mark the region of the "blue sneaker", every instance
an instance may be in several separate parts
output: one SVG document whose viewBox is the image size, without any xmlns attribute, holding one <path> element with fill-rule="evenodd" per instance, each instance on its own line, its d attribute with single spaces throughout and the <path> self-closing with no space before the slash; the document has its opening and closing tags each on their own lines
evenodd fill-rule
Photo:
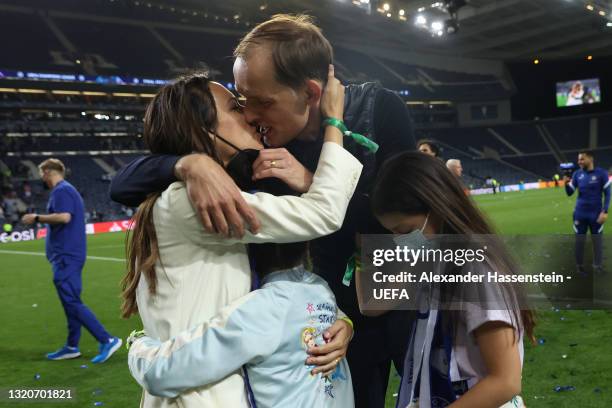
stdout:
<svg viewBox="0 0 612 408">
<path fill-rule="evenodd" d="M 56 360 L 71 359 L 76 358 L 81 356 L 81 354 L 78 347 L 73 347 L 65 346 L 55 352 L 46 354 L 47 359 L 52 360 Z"/>
<path fill-rule="evenodd" d="M 101 343 L 99 347 L 99 354 L 94 357 L 91 362 L 95 364 L 104 362 L 110 358 L 122 345 L 122 340 L 116 337 L 112 337 L 107 343 Z"/>
</svg>

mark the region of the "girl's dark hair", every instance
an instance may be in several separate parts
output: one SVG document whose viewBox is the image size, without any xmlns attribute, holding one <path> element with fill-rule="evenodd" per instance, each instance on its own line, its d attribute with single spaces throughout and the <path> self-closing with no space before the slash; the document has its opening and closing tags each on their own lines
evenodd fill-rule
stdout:
<svg viewBox="0 0 612 408">
<path fill-rule="evenodd" d="M 388 159 L 381 167 L 372 192 L 372 206 L 374 214 L 378 216 L 390 213 L 402 213 L 407 215 L 429 213 L 443 222 L 441 234 L 458 234 L 467 236 L 480 235 L 492 235 L 496 233 L 487 219 L 464 190 L 458 179 L 446 167 L 442 162 L 434 157 L 417 152 L 405 152 Z M 494 245 L 495 250 L 487 251 L 490 255 L 490 261 L 500 269 L 500 273 L 513 273 L 516 269 L 515 262 L 502 244 Z M 533 331 L 535 324 L 535 314 L 530 310 L 520 310 L 516 302 L 505 302 L 512 311 L 515 321 L 521 322 L 526 334 L 533 341 Z"/>
<path fill-rule="evenodd" d="M 289 269 L 302 264 L 308 261 L 308 242 L 297 242 L 295 243 L 289 243 L 279 244 L 273 243 L 249 244 L 249 255 L 253 262 L 254 269 L 257 273 L 259 278 L 262 279 L 269 273 L 280 270 Z"/>
<path fill-rule="evenodd" d="M 309 258 L 308 253 L 309 247 L 308 242 L 297 242 L 293 243 L 285 243 L 281 244 L 273 243 L 249 244 L 249 254 L 258 277 L 262 279 L 269 273 L 279 270 L 288 269 L 308 262 Z M 275 196 L 291 195 L 295 196 L 300 195 L 291 189 L 286 183 L 279 181 L 264 186 L 264 191 Z"/>
<path fill-rule="evenodd" d="M 407 152 L 396 155 L 383 164 L 380 170 L 372 192 L 372 203 L 374 214 L 379 215 L 395 212 L 407 214 L 417 214 L 426 213 L 430 211 L 444 220 L 444 233 L 455 234 L 493 234 L 493 229 L 485 217 L 466 194 L 457 177 L 452 174 L 441 161 L 433 157 L 416 152 Z"/>
<path fill-rule="evenodd" d="M 209 80 L 204 74 L 197 73 L 179 78 L 173 83 L 163 86 L 149 104 L 144 117 L 144 141 L 148 149 L 154 154 L 186 155 L 195 152 L 204 153 L 218 162 L 222 163 L 215 148 L 214 141 L 210 136 L 217 128 L 217 112 Z M 159 258 L 156 232 L 153 222 L 153 211 L 154 205 L 161 192 L 157 192 L 149 195 L 139 208 L 131 222 L 132 231 L 126 237 L 127 274 L 122 281 L 122 317 L 126 318 L 137 312 L 136 291 L 141 275 L 144 275 L 151 294 L 156 294 L 157 279 L 154 266 Z"/>
</svg>

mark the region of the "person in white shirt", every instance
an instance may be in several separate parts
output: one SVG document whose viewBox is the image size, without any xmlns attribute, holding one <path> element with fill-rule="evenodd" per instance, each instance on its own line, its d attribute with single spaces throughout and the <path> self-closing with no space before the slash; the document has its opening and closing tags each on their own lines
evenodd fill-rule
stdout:
<svg viewBox="0 0 612 408">
<path fill-rule="evenodd" d="M 583 85 L 581 81 L 577 81 L 573 83 L 571 88 L 567 95 L 567 99 L 566 106 L 572 106 L 581 105 L 584 103 L 583 99 L 585 94 Z"/>
<path fill-rule="evenodd" d="M 530 310 L 521 310 L 520 294 L 509 287 L 472 284 L 433 284 L 427 285 L 410 284 L 402 286 L 417 293 L 417 319 L 406 357 L 397 406 L 401 408 L 429 408 L 433 407 L 472 408 L 524 407 L 520 395 L 524 335 L 533 341 L 534 315 Z M 482 268 L 498 267 L 491 270 L 506 274 L 517 273 L 514 265 L 506 250 L 491 238 L 492 228 L 470 198 L 466 196 L 458 179 L 439 160 L 419 153 L 401 153 L 383 164 L 372 192 L 373 210 L 382 225 L 394 234 L 393 241 L 398 247 L 410 249 L 435 248 L 445 239 L 487 235 L 494 246 L 490 247 L 480 264 Z M 360 308 L 363 314 L 374 315 L 385 313 L 384 307 L 373 308 L 372 299 L 367 297 L 365 288 L 371 277 L 356 272 Z M 455 265 L 439 261 L 427 265 L 440 275 Z M 439 303 L 439 299 L 450 299 L 462 306 L 451 309 L 448 303 Z M 462 298 L 468 289 L 478 294 L 478 298 Z M 467 268 L 452 269 L 453 274 L 464 273 Z M 498 294 L 510 294 L 503 299 Z M 399 306 L 389 303 L 390 308 Z M 414 269 L 419 274 L 423 271 Z"/>
<path fill-rule="evenodd" d="M 332 233 L 340 228 L 361 172 L 362 165 L 342 147 L 342 133 L 334 127 L 328 127 L 318 167 L 309 190 L 301 196 L 277 197 L 263 192 L 241 193 L 262 224 L 257 234 L 249 231 L 241 238 L 231 238 L 207 233 L 191 203 L 184 183 L 176 182 L 163 192 L 152 194 L 140 206 L 128 246 L 128 271 L 123 281 L 123 317 L 139 313 L 148 336 L 163 341 L 212 318 L 225 306 L 248 293 L 251 288 L 251 271 L 246 244 L 269 242 L 283 243 L 305 241 Z M 243 117 L 240 106 L 232 94 L 221 86 L 200 75 L 193 75 L 164 86 L 152 100 L 145 113 L 144 140 L 152 153 L 182 155 L 198 152 L 206 154 L 223 165 L 230 174 L 247 182 L 241 169 L 251 168 L 254 150 L 262 147 L 259 136 Z M 143 390 L 141 407 L 248 407 L 242 371 L 236 370 L 219 381 L 187 391 L 174 398 L 156 397 Z M 325 374 L 335 368 L 333 362 L 344 356 L 352 331 L 350 324 L 340 318 L 323 336 L 330 343 L 318 348 L 327 354 L 316 358 L 321 366 L 314 370 Z M 331 69 L 320 108 L 326 116 L 341 118 L 343 113 L 344 89 L 334 77 Z"/>
</svg>

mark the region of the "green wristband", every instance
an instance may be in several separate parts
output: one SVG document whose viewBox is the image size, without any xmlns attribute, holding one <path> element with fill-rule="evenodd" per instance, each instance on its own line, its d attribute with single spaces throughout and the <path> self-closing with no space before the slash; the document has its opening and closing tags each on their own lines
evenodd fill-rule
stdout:
<svg viewBox="0 0 612 408">
<path fill-rule="evenodd" d="M 349 131 L 344 122 L 335 118 L 329 117 L 323 120 L 323 126 L 333 126 L 337 128 L 342 132 L 344 136 L 353 138 L 352 139 L 359 145 L 363 146 L 371 152 L 376 153 L 379 148 L 379 145 L 373 141 L 369 139 L 363 135 Z"/>
<path fill-rule="evenodd" d="M 146 334 L 144 330 L 140 330 L 140 331 L 135 330 L 131 332 L 129 336 L 126 340 L 126 344 L 125 345 L 127 350 L 129 350 L 132 344 L 139 338 L 146 336 Z"/>
<path fill-rule="evenodd" d="M 354 325 L 352 320 L 347 316 L 346 316 L 339 319 L 337 320 L 342 320 L 344 321 L 351 326 L 351 327 L 354 331 Z"/>
</svg>

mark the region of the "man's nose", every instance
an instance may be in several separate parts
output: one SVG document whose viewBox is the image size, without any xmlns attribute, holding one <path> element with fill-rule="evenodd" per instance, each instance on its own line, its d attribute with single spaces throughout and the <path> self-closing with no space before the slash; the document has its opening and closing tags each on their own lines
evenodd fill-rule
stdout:
<svg viewBox="0 0 612 408">
<path fill-rule="evenodd" d="M 258 126 L 259 118 L 257 114 L 251 109 L 247 107 L 245 107 L 243 111 L 243 112 L 245 119 L 249 125 L 254 126 Z"/>
</svg>

